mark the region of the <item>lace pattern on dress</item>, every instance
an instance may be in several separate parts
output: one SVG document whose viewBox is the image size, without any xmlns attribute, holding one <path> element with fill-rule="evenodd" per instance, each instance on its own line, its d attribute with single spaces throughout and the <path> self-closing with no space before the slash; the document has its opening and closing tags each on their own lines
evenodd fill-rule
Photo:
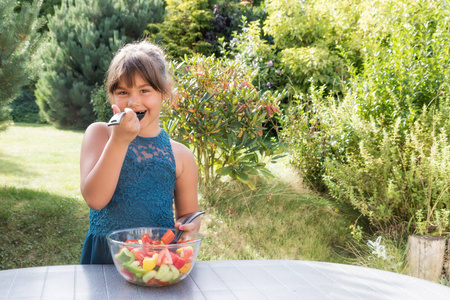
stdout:
<svg viewBox="0 0 450 300">
<path fill-rule="evenodd" d="M 113 230 L 135 227 L 174 227 L 173 203 L 176 175 L 175 162 L 168 134 L 162 129 L 160 134 L 156 137 L 138 137 L 130 143 L 121 171 L 117 187 L 111 200 L 106 207 L 97 211 L 91 209 L 89 232 L 96 235 L 104 235 Z"/>
</svg>

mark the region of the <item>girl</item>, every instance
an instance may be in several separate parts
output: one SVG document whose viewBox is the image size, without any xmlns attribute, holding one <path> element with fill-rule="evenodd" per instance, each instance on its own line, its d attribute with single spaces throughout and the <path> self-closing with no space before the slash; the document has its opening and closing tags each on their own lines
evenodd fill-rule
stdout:
<svg viewBox="0 0 450 300">
<path fill-rule="evenodd" d="M 159 117 L 163 100 L 170 95 L 171 83 L 163 53 L 159 47 L 143 40 L 142 42 L 129 44 L 119 50 L 110 64 L 106 78 L 106 86 L 114 113 L 126 112 L 120 124 L 116 126 L 108 126 L 103 122 L 92 123 L 87 129 L 82 143 L 80 160 L 81 192 L 90 209 L 90 225 L 82 251 L 81 264 L 98 264 L 113 263 L 105 235 L 114 230 L 135 227 L 179 227 L 185 216 L 198 211 L 197 186 L 197 166 L 192 152 L 185 146 L 169 139 L 168 135 L 159 125 Z M 200 226 L 199 217 L 190 224 L 182 225 L 184 231 L 198 231 Z M 140 121 L 135 113 L 144 114 Z M 175 204 L 175 217 L 177 221 L 174 223 L 173 204 Z"/>
</svg>

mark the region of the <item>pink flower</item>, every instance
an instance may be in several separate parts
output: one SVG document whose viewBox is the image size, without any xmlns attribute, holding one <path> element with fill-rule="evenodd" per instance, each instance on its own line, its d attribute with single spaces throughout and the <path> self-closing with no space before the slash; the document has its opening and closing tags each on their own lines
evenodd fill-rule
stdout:
<svg viewBox="0 0 450 300">
<path fill-rule="evenodd" d="M 268 81 L 266 85 L 268 86 L 266 87 L 268 87 L 272 86 L 271 85 L 270 81 L 269 83 Z"/>
<path fill-rule="evenodd" d="M 267 64 L 270 68 L 271 67 L 273 66 L 273 62 L 272 61 L 268 61 Z"/>
<path fill-rule="evenodd" d="M 278 76 L 281 72 L 281 70 L 276 70 L 276 74 L 277 72 Z"/>
</svg>

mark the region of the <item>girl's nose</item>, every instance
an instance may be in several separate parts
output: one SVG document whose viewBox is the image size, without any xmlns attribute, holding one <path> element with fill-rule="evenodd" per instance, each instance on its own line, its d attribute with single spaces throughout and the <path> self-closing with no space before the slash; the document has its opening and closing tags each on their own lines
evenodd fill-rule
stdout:
<svg viewBox="0 0 450 300">
<path fill-rule="evenodd" d="M 128 106 L 131 107 L 133 105 L 135 105 L 139 103 L 139 97 L 136 95 L 134 95 L 130 94 L 128 98 Z"/>
</svg>

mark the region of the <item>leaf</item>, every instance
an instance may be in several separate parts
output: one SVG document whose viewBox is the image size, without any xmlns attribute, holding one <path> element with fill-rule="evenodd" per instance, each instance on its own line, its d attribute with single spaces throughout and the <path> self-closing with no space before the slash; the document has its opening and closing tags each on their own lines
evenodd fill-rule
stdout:
<svg viewBox="0 0 450 300">
<path fill-rule="evenodd" d="M 252 167 L 248 167 L 247 169 L 246 167 L 246 173 L 250 174 L 251 175 L 255 175 L 255 176 L 259 175 L 259 173 L 257 169 Z"/>
<path fill-rule="evenodd" d="M 228 166 L 221 168 L 217 169 L 217 171 L 216 172 L 222 176 L 226 176 L 230 174 L 232 172 L 233 168 L 232 166 Z"/>
<path fill-rule="evenodd" d="M 242 172 L 235 172 L 237 171 L 233 172 L 236 178 L 237 179 L 241 182 L 245 184 L 248 184 L 249 182 L 249 178 L 247 174 Z"/>
<path fill-rule="evenodd" d="M 258 171 L 265 177 L 268 178 L 274 178 L 274 176 L 267 168 L 263 168 Z"/>
<path fill-rule="evenodd" d="M 275 155 L 272 159 L 274 162 L 276 160 L 284 157 L 288 155 L 286 154 L 281 154 L 279 155 Z"/>
</svg>

